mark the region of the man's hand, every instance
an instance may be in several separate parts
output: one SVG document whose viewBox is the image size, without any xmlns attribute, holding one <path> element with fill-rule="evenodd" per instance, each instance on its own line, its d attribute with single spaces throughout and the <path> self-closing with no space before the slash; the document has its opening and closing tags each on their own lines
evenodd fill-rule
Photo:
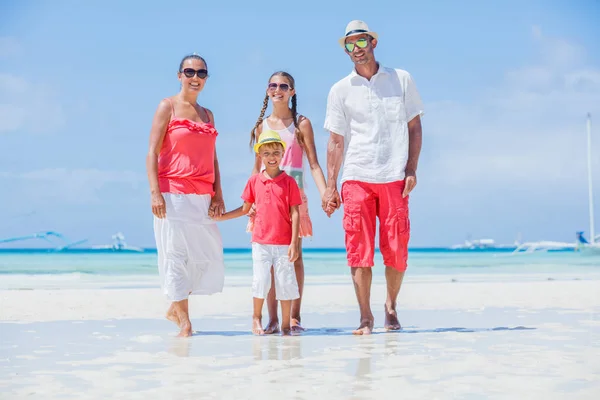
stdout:
<svg viewBox="0 0 600 400">
<path fill-rule="evenodd" d="M 414 189 L 417 183 L 416 172 L 414 171 L 408 171 L 406 172 L 405 181 L 405 185 L 404 190 L 402 196 L 404 198 L 408 196 L 410 192 Z"/>
</svg>

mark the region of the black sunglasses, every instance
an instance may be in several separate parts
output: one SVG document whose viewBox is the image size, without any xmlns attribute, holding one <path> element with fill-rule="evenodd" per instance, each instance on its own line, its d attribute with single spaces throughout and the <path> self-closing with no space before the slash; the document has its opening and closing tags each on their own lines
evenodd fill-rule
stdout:
<svg viewBox="0 0 600 400">
<path fill-rule="evenodd" d="M 278 86 L 283 92 L 287 92 L 290 88 L 291 89 L 290 85 L 286 83 L 276 84 L 278 83 L 269 83 L 268 86 L 268 90 L 271 91 L 275 91 L 277 88 Z"/>
<path fill-rule="evenodd" d="M 197 70 L 190 68 L 185 68 L 182 72 L 187 78 L 191 78 L 195 75 L 197 75 L 197 77 L 201 79 L 205 79 L 208 75 L 208 71 L 205 69 L 201 69 Z"/>
</svg>

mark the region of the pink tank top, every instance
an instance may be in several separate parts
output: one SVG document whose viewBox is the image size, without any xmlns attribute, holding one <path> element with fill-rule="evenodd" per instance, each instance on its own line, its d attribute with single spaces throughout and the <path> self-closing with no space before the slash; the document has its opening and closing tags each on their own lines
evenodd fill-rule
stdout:
<svg viewBox="0 0 600 400">
<path fill-rule="evenodd" d="M 172 109 L 172 113 L 162 145 L 158 160 L 158 178 L 160 191 L 164 193 L 214 195 L 214 163 L 215 145 L 218 132 L 211 123 L 201 123 L 184 118 L 176 118 L 171 100 L 169 99 Z"/>
<path fill-rule="evenodd" d="M 295 133 L 295 127 L 293 123 L 289 126 L 283 129 L 272 129 L 265 118 L 263 121 L 263 132 L 266 130 L 272 130 L 278 133 L 283 141 L 286 143 L 286 150 L 280 164 L 280 168 L 296 180 L 296 181 L 301 191 L 304 187 L 304 168 L 303 164 L 304 156 L 304 150 L 298 142 Z"/>
</svg>

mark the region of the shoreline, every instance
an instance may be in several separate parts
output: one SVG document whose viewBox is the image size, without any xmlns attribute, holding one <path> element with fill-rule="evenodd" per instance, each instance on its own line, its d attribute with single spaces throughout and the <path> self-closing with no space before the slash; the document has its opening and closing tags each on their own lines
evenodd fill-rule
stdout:
<svg viewBox="0 0 600 400">
<path fill-rule="evenodd" d="M 526 282 L 405 282 L 398 298 L 398 309 L 423 310 L 482 310 L 486 308 L 551 309 L 578 309 L 593 313 L 600 312 L 600 293 L 598 280 L 549 280 Z M 45 321 L 144 318 L 162 319 L 169 303 L 158 288 L 111 289 L 81 288 L 79 289 L 0 290 L 0 322 L 34 322 Z M 252 306 L 251 285 L 238 286 L 225 286 L 224 291 L 213 296 L 190 296 L 190 318 L 224 315 L 250 316 Z M 348 277 L 346 282 L 336 284 L 306 285 L 303 300 L 303 312 L 309 313 L 323 310 L 350 311 L 357 309 L 352 283 Z M 372 309 L 376 312 L 383 307 L 385 300 L 385 284 L 374 282 L 372 288 Z"/>
</svg>

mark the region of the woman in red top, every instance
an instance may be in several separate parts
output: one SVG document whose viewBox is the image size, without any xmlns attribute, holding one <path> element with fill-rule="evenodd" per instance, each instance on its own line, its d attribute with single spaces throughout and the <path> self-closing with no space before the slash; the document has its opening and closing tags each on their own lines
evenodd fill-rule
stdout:
<svg viewBox="0 0 600 400">
<path fill-rule="evenodd" d="M 197 97 L 204 87 L 208 76 L 207 64 L 201 56 L 195 54 L 183 57 L 178 72 L 181 88 L 179 93 L 160 102 L 154 117 L 150 134 L 149 150 L 146 163 L 150 187 L 155 237 L 158 256 L 158 266 L 163 292 L 172 302 L 166 316 L 180 327 L 179 336 L 192 336 L 192 329 L 188 309 L 188 295 L 193 294 L 212 294 L 222 291 L 224 280 L 223 246 L 219 230 L 209 214 L 219 216 L 225 211 L 221 189 L 218 161 L 215 146 L 218 133 L 214 126 L 214 117 L 211 111 L 197 104 Z"/>
</svg>

